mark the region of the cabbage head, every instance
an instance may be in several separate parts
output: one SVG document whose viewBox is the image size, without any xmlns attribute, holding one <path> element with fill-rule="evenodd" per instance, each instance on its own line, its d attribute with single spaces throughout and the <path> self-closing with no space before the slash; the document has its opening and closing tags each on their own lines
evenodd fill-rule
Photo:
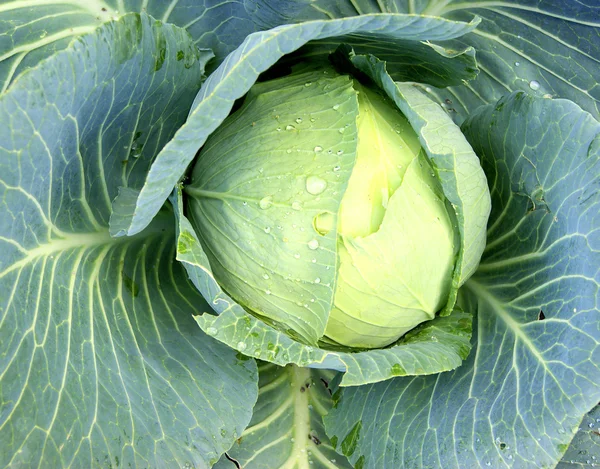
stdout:
<svg viewBox="0 0 600 469">
<path fill-rule="evenodd" d="M 476 202 L 471 210 L 459 210 L 454 203 L 456 178 L 440 177 L 441 168 L 423 146 L 418 132 L 390 95 L 365 73 L 341 73 L 326 64 L 320 67 L 295 67 L 291 73 L 255 84 L 241 105 L 210 137 L 198 157 L 186 188 L 188 215 L 222 289 L 251 314 L 302 343 L 332 350 L 381 348 L 394 343 L 419 324 L 453 311 L 457 289 L 475 269 L 484 247 L 485 228 L 490 206 L 486 178 L 468 145 L 462 140 L 452 157 L 470 159 L 476 190 L 465 194 L 464 206 Z M 448 118 L 446 124 L 454 129 L 445 144 L 451 146 L 458 129 Z M 461 236 L 469 236 L 468 242 L 461 242 Z"/>
</svg>

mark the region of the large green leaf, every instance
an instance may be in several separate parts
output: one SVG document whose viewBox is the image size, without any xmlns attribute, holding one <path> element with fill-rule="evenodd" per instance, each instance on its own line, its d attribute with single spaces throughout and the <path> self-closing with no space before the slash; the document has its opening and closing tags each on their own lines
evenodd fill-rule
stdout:
<svg viewBox="0 0 600 469">
<path fill-rule="evenodd" d="M 270 363 L 260 363 L 259 368 L 259 398 L 251 422 L 228 453 L 215 465 L 215 469 L 232 469 L 234 460 L 242 467 L 248 469 L 270 468 L 292 469 L 297 468 L 332 469 L 352 467 L 345 458 L 336 453 L 326 435 L 323 427 L 322 418 L 331 408 L 332 400 L 330 384 L 336 372 L 312 370 L 291 365 L 283 368 Z"/>
<path fill-rule="evenodd" d="M 600 401 L 600 312 L 598 308 L 600 277 L 600 191 L 600 124 L 570 101 L 533 98 L 518 92 L 472 116 L 463 126 L 465 135 L 481 159 L 492 190 L 492 211 L 488 231 L 488 242 L 480 267 L 464 291 L 468 302 L 477 305 L 475 353 L 456 371 L 429 377 L 399 378 L 386 383 L 342 389 L 339 405 L 325 419 L 328 434 L 342 442 L 360 421 L 362 428 L 355 453 L 342 450 L 353 462 L 364 456 L 366 467 L 501 467 L 530 468 L 553 467 L 564 453 L 584 414 Z"/>
<path fill-rule="evenodd" d="M 183 27 L 191 34 L 197 47 L 212 49 L 219 62 L 245 39 L 247 35 L 257 30 L 254 21 L 244 6 L 244 2 L 237 0 L 222 2 L 218 0 L 88 0 L 55 1 L 42 0 L 3 0 L 0 4 L 0 93 L 6 89 L 14 78 L 23 70 L 33 66 L 41 60 L 66 47 L 73 38 L 92 31 L 104 22 L 113 20 L 129 12 L 148 13 L 157 19 Z"/>
<path fill-rule="evenodd" d="M 110 207 L 119 187 L 139 184 L 157 151 L 184 120 L 202 75 L 202 60 L 185 30 L 155 22 L 146 15 L 129 15 L 81 38 L 34 69 L 27 71 L 0 99 L 0 314 L 0 467 L 205 467 L 218 459 L 247 425 L 256 396 L 256 363 L 238 360 L 233 352 L 199 331 L 191 315 L 206 305 L 174 258 L 173 213 L 162 212 L 144 234 L 116 241 L 107 234 Z"/>
<path fill-rule="evenodd" d="M 394 38 L 398 45 L 403 41 L 416 41 L 449 39 L 465 34 L 476 26 L 477 22 L 468 23 L 454 22 L 441 19 L 400 15 L 369 15 L 360 17 L 329 21 L 318 21 L 278 27 L 270 31 L 255 33 L 249 36 L 206 81 L 196 99 L 187 121 L 160 153 L 149 172 L 145 183 L 131 212 L 128 226 L 111 226 L 111 234 L 118 236 L 135 234 L 147 225 L 163 204 L 208 136 L 220 125 L 230 112 L 235 100 L 245 95 L 261 73 L 271 67 L 283 56 L 296 50 L 310 41 L 359 33 Z M 115 200 L 116 211 L 124 212 L 124 206 L 130 206 L 132 201 L 128 198 Z"/>
<path fill-rule="evenodd" d="M 335 228 L 322 235 L 313 229 L 314 220 L 324 212 L 335 218 L 356 158 L 358 101 L 349 76 L 335 74 L 332 67 L 326 76 L 321 70 L 298 73 L 255 85 L 246 97 L 243 106 L 213 133 L 202 150 L 185 189 L 187 211 L 209 259 L 212 270 L 222 287 L 234 297 L 247 299 L 246 305 L 282 330 L 291 329 L 306 343 L 315 345 L 323 335 L 333 300 L 337 266 L 337 232 Z"/>
<path fill-rule="evenodd" d="M 470 352 L 471 314 L 456 310 L 449 316 L 435 319 L 422 324 L 405 335 L 394 347 L 355 353 L 328 351 L 299 343 L 284 333 L 277 330 L 248 313 L 224 292 L 212 273 L 208 259 L 191 224 L 184 215 L 180 188 L 171 199 L 175 208 L 178 221 L 177 259 L 183 263 L 193 283 L 210 301 L 211 306 L 219 315 L 213 315 L 212 309 L 206 308 L 203 315 L 196 316 L 196 321 L 205 332 L 244 354 L 280 365 L 292 364 L 345 371 L 341 384 L 347 386 L 376 382 L 398 376 L 428 374 L 454 369 L 460 365 Z"/>
<path fill-rule="evenodd" d="M 568 449 L 556 469 L 584 469 L 596 467 L 600 466 L 600 404 L 584 417 Z"/>
<path fill-rule="evenodd" d="M 510 1 L 482 0 L 475 2 L 460 0 L 327 0 L 300 0 L 295 2 L 252 0 L 247 8 L 255 12 L 254 20 L 265 28 L 287 23 L 338 18 L 377 13 L 411 13 L 444 17 L 468 22 L 475 15 L 482 18 L 482 22 L 475 31 L 459 39 L 442 44 L 449 48 L 462 48 L 472 45 L 477 52 L 479 77 L 473 82 L 446 89 L 429 88 L 432 94 L 458 122 L 462 122 L 468 114 L 483 104 L 494 103 L 502 96 L 517 90 L 524 90 L 538 96 L 548 95 L 570 99 L 598 118 L 600 113 L 600 13 L 596 2 L 553 0 L 526 0 Z"/>
</svg>

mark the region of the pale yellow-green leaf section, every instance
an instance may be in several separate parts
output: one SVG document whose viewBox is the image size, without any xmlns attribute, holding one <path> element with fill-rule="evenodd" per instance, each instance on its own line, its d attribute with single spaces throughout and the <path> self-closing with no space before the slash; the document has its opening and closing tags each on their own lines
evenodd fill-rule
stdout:
<svg viewBox="0 0 600 469">
<path fill-rule="evenodd" d="M 342 242 L 338 243 L 340 260 L 336 293 L 326 332 L 329 337 L 339 343 L 355 347 L 373 348 L 388 345 L 420 323 L 433 318 L 446 302 L 450 288 L 456 248 L 451 218 L 446 209 L 445 199 L 424 156 L 412 159 L 404 175 L 403 182 L 390 199 L 387 211 L 379 230 L 369 236 L 356 238 L 342 237 Z"/>
</svg>

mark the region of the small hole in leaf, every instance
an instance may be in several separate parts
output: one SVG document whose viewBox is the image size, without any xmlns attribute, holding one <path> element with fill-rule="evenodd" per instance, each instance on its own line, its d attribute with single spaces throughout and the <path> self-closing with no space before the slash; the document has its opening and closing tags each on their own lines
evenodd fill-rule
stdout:
<svg viewBox="0 0 600 469">
<path fill-rule="evenodd" d="M 545 316 L 542 310 L 540 310 L 538 314 L 538 320 L 544 320 L 545 318 Z"/>
</svg>

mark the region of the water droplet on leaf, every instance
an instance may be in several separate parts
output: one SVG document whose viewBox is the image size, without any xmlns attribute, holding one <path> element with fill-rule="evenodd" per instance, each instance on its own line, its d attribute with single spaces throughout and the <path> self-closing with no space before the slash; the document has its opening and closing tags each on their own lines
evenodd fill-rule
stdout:
<svg viewBox="0 0 600 469">
<path fill-rule="evenodd" d="M 273 205 L 273 201 L 271 196 L 269 196 L 262 198 L 259 202 L 259 207 L 264 210 L 268 209 Z"/>
<path fill-rule="evenodd" d="M 319 246 L 319 244 L 318 240 L 314 239 L 313 239 L 307 243 L 308 248 L 312 250 L 316 250 Z M 316 262 L 316 259 L 313 259 L 313 262 Z"/>
<path fill-rule="evenodd" d="M 319 177 L 315 176 L 309 176 L 306 180 L 306 191 L 313 195 L 318 195 L 324 192 L 327 187 L 327 182 L 323 179 Z"/>
</svg>

